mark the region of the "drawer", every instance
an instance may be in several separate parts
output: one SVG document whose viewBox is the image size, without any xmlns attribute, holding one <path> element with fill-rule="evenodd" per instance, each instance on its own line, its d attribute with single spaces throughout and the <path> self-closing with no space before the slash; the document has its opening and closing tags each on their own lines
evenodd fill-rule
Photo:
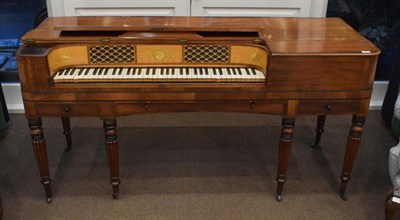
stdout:
<svg viewBox="0 0 400 220">
<path fill-rule="evenodd" d="M 143 113 L 152 113 L 175 112 L 238 112 L 257 113 L 280 114 L 284 114 L 286 106 L 286 102 L 280 101 L 274 102 L 240 101 L 230 101 L 222 102 L 224 101 L 209 102 L 205 101 L 201 102 L 166 102 L 156 101 L 152 102 L 148 101 L 149 102 L 139 102 L 131 103 L 127 102 L 121 103 L 117 103 L 116 108 L 117 115 L 125 115 Z"/>
<path fill-rule="evenodd" d="M 298 110 L 298 114 L 301 115 L 314 115 L 347 114 L 354 114 L 360 111 L 360 101 L 358 100 L 351 100 L 347 101 L 339 100 L 328 100 L 324 101 L 316 100 L 317 101 L 312 100 L 309 100 L 305 101 L 300 101 L 299 103 Z"/>
<path fill-rule="evenodd" d="M 99 116 L 102 110 L 100 104 L 96 103 L 35 103 L 35 105 L 36 113 L 40 116 Z"/>
</svg>

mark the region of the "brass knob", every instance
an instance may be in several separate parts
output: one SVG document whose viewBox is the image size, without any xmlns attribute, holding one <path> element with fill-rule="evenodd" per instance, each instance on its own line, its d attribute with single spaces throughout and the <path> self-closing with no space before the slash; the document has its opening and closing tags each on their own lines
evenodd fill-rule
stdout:
<svg viewBox="0 0 400 220">
<path fill-rule="evenodd" d="M 150 102 L 148 100 L 145 104 L 144 102 L 144 108 L 146 108 L 146 110 L 149 106 Z"/>
<path fill-rule="evenodd" d="M 253 101 L 249 101 L 249 105 L 252 109 L 253 108 L 256 106 L 256 103 Z"/>
<path fill-rule="evenodd" d="M 64 110 L 64 112 L 69 112 L 70 111 L 70 107 L 68 106 L 66 106 Z"/>
<path fill-rule="evenodd" d="M 328 111 L 331 111 L 332 110 L 332 106 L 330 104 L 326 104 L 326 106 L 325 106 Z"/>
</svg>

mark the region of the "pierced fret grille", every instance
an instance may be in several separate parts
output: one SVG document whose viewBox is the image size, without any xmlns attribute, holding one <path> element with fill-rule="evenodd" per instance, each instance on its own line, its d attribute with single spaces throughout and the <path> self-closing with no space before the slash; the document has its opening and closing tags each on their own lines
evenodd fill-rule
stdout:
<svg viewBox="0 0 400 220">
<path fill-rule="evenodd" d="M 135 61 L 135 47 L 132 45 L 92 45 L 94 46 L 89 46 L 89 60 L 91 64 L 113 64 L 130 63 L 134 63 Z"/>
<path fill-rule="evenodd" d="M 229 63 L 229 46 L 227 45 L 185 45 L 184 48 L 184 62 L 187 63 Z"/>
</svg>

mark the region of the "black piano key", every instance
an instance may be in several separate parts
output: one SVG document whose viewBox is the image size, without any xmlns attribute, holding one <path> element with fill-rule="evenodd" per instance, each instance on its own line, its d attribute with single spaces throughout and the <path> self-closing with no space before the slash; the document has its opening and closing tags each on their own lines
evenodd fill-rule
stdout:
<svg viewBox="0 0 400 220">
<path fill-rule="evenodd" d="M 71 69 L 66 69 L 66 70 L 63 75 L 65 76 L 69 75 L 69 71 L 70 73 Z"/>
<path fill-rule="evenodd" d="M 108 71 L 108 69 L 106 68 L 102 68 L 102 70 L 101 75 L 106 76 Z"/>
<path fill-rule="evenodd" d="M 99 68 L 98 75 L 101 76 L 104 74 L 105 70 L 105 68 Z"/>
<path fill-rule="evenodd" d="M 83 73 L 85 69 L 83 68 L 81 68 L 78 73 L 78 76 L 82 75 L 82 73 Z"/>
<path fill-rule="evenodd" d="M 231 74 L 230 68 L 226 68 L 227 70 L 228 75 L 232 75 Z"/>
<path fill-rule="evenodd" d="M 129 68 L 126 74 L 127 76 L 131 75 L 132 69 L 133 68 Z"/>
<path fill-rule="evenodd" d="M 154 68 L 152 68 L 152 75 L 156 75 L 156 69 Z"/>
<path fill-rule="evenodd" d="M 83 73 L 86 77 L 88 75 L 89 71 L 91 68 L 88 68 L 84 70 L 86 71 Z"/>
<path fill-rule="evenodd" d="M 72 73 L 74 73 L 76 68 L 72 68 L 69 74 L 70 76 L 74 74 Z"/>
<path fill-rule="evenodd" d="M 138 68 L 138 70 L 137 75 L 141 75 L 141 72 L 142 68 Z"/>
<path fill-rule="evenodd" d="M 245 68 L 245 70 L 247 74 L 248 75 L 252 75 L 250 71 L 249 72 L 249 68 Z"/>
<path fill-rule="evenodd" d="M 178 68 L 179 74 L 179 75 L 183 75 L 183 68 Z"/>
<path fill-rule="evenodd" d="M 92 75 L 94 76 L 98 74 L 97 73 L 99 69 L 100 68 L 95 68 L 95 69 Z"/>
<path fill-rule="evenodd" d="M 119 76 L 122 75 L 123 71 L 122 72 L 123 68 L 118 68 L 120 69 L 118 74 Z"/>
<path fill-rule="evenodd" d="M 58 73 L 59 76 L 63 76 L 66 71 L 66 69 L 62 69 L 64 70 L 60 70 Z"/>
<path fill-rule="evenodd" d="M 254 76 L 255 75 L 257 74 L 254 68 L 251 68 L 251 70 Z"/>
<path fill-rule="evenodd" d="M 191 74 L 189 72 L 189 68 L 186 68 L 186 75 L 187 75 Z"/>
<path fill-rule="evenodd" d="M 72 70 L 69 68 L 67 69 L 66 70 L 63 75 L 66 76 L 70 74 L 68 73 Z"/>
<path fill-rule="evenodd" d="M 112 75 L 116 75 L 118 70 L 118 68 L 114 68 L 113 73 L 112 71 Z"/>
<path fill-rule="evenodd" d="M 235 72 L 236 71 L 238 75 L 242 75 L 242 73 L 240 69 L 241 68 L 235 68 Z"/>
<path fill-rule="evenodd" d="M 100 69 L 101 68 L 96 68 L 93 73 L 93 76 L 99 75 Z"/>
<path fill-rule="evenodd" d="M 208 75 L 208 70 L 207 72 L 206 68 L 202 68 L 202 71 L 204 75 Z"/>
<path fill-rule="evenodd" d="M 233 68 L 229 68 L 230 71 L 232 75 L 236 75 L 236 73 L 234 69 Z"/>
</svg>

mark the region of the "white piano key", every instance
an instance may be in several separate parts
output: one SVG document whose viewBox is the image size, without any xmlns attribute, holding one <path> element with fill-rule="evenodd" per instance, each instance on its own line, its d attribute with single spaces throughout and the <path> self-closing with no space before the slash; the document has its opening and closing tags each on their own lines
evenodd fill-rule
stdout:
<svg viewBox="0 0 400 220">
<path fill-rule="evenodd" d="M 235 81 L 237 80 L 237 76 L 236 73 L 233 68 L 229 68 L 228 70 L 231 75 L 231 79 Z"/>
<path fill-rule="evenodd" d="M 94 68 L 90 68 L 87 72 L 85 76 L 82 78 L 86 79 L 90 79 L 92 77 L 93 71 L 96 69 Z"/>
<path fill-rule="evenodd" d="M 215 73 L 213 68 L 206 68 L 206 72 L 207 71 L 209 75 L 208 78 L 212 80 L 217 80 L 218 78 L 217 79 L 217 74 Z"/>
<path fill-rule="evenodd" d="M 76 75 L 77 75 L 80 69 L 74 68 L 69 74 L 67 77 L 68 82 L 69 81 L 73 81 L 73 80 L 75 76 Z"/>
<path fill-rule="evenodd" d="M 136 68 L 133 74 L 133 77 L 132 78 L 136 80 L 140 78 L 141 77 L 140 72 L 141 74 L 141 68 Z"/>
<path fill-rule="evenodd" d="M 111 79 L 112 73 L 114 72 L 114 68 L 108 68 L 107 67 L 106 72 L 102 78 L 102 79 L 107 80 Z"/>
<path fill-rule="evenodd" d="M 63 80 L 67 80 L 68 77 L 70 72 L 72 69 L 70 68 L 66 68 L 68 69 L 64 69 L 66 70 L 62 72 L 59 78 L 59 79 Z"/>
<path fill-rule="evenodd" d="M 239 68 L 233 68 L 235 72 L 237 81 L 240 81 L 244 79 L 244 77 L 241 72 Z"/>
<path fill-rule="evenodd" d="M 231 78 L 230 75 L 229 76 L 226 68 L 221 68 L 223 74 L 222 75 L 222 79 L 223 77 L 224 81 L 229 80 Z"/>
<path fill-rule="evenodd" d="M 132 79 L 133 77 L 133 73 L 134 75 L 135 68 L 129 68 L 124 78 L 127 79 Z"/>
<path fill-rule="evenodd" d="M 247 78 L 248 78 L 248 74 L 249 75 L 245 68 L 240 68 L 240 70 L 243 76 Z"/>
<path fill-rule="evenodd" d="M 187 80 L 188 79 L 188 75 L 187 68 L 181 68 L 180 70 L 182 74 L 181 77 L 182 79 Z"/>
<path fill-rule="evenodd" d="M 128 71 L 128 68 L 122 68 L 121 74 L 119 75 L 118 79 L 124 79 Z"/>
<path fill-rule="evenodd" d="M 192 80 L 193 79 L 195 78 L 195 69 L 193 68 L 189 68 L 188 70 L 189 72 L 188 79 Z"/>
<path fill-rule="evenodd" d="M 156 78 L 160 80 L 162 79 L 161 70 L 161 68 L 156 68 Z"/>
<path fill-rule="evenodd" d="M 102 68 L 97 68 L 97 70 L 95 72 L 94 78 L 92 79 L 97 79 L 95 80 L 99 79 Z"/>
<path fill-rule="evenodd" d="M 174 68 L 170 67 L 169 70 L 169 74 L 171 75 L 171 79 L 175 79 L 176 80 L 177 79 L 177 75 L 175 73 Z"/>
<path fill-rule="evenodd" d="M 88 68 L 82 68 L 80 72 L 76 75 L 75 75 L 73 80 L 79 82 L 79 80 L 83 79 L 85 75 L 85 74 L 88 70 Z"/>
<path fill-rule="evenodd" d="M 181 79 L 181 75 L 180 68 L 174 68 L 173 71 L 174 69 L 175 79 Z"/>
<path fill-rule="evenodd" d="M 101 68 L 99 72 L 99 76 L 98 79 L 103 80 L 106 76 L 108 69 L 106 68 Z"/>
<path fill-rule="evenodd" d="M 60 70 L 57 72 L 56 73 L 54 76 L 54 80 L 56 81 L 62 78 L 62 75 L 65 70 L 66 69 L 61 69 L 63 70 Z"/>
<path fill-rule="evenodd" d="M 260 70 L 255 70 L 256 74 L 258 79 L 265 79 L 265 77 L 263 73 L 264 72 L 258 71 Z"/>
</svg>

